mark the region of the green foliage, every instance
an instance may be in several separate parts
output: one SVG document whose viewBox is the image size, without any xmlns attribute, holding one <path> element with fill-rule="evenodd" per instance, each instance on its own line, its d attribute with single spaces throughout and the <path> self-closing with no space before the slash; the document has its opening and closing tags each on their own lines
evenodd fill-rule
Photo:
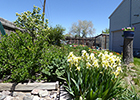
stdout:
<svg viewBox="0 0 140 100">
<path fill-rule="evenodd" d="M 88 57 L 88 54 L 84 53 L 82 53 L 83 57 L 81 61 L 79 56 L 78 58 L 73 55 L 70 53 L 68 57 L 69 64 L 66 68 L 66 75 L 67 77 L 65 79 L 67 83 L 67 84 L 65 87 L 67 91 L 71 94 L 72 98 L 76 100 L 80 100 L 81 98 L 84 100 L 102 100 L 100 99 L 106 100 L 110 100 L 114 97 L 115 97 L 119 94 L 123 93 L 123 89 L 120 85 L 121 83 L 121 79 L 118 77 L 117 79 L 116 77 L 113 73 L 112 75 L 112 69 L 107 68 L 109 67 L 95 67 L 95 61 L 93 66 L 88 64 L 90 63 L 88 62 L 87 64 L 87 62 L 91 56 Z M 98 59 L 102 59 L 100 55 L 98 58 Z M 102 62 L 98 62 L 100 65 L 101 66 Z M 99 55 L 98 53 L 97 55 Z M 103 55 L 102 57 L 104 57 Z"/>
<path fill-rule="evenodd" d="M 134 58 L 134 64 L 139 67 L 140 67 L 140 58 Z"/>
<path fill-rule="evenodd" d="M 63 33 L 65 30 L 65 29 L 58 25 L 57 26 L 53 28 L 54 27 L 50 27 L 49 31 L 48 29 L 47 32 L 48 34 L 49 32 L 48 39 L 49 44 L 53 44 L 54 46 L 54 44 L 60 46 L 61 44 L 60 40 L 63 39 L 64 39 L 64 37 Z"/>
<path fill-rule="evenodd" d="M 11 33 L 10 36 L 6 36 L 2 38 L 2 41 L 0 45 L 0 58 L 1 56 L 0 63 L 0 68 L 1 66 L 0 73 L 0 78 L 5 78 L 8 76 L 10 77 L 5 81 L 16 82 L 24 82 L 29 80 L 33 80 L 32 81 L 44 79 L 50 81 L 55 81 L 59 78 L 56 77 L 63 75 L 64 73 L 64 69 L 66 62 L 65 54 L 63 48 L 55 46 L 48 46 L 48 42 L 46 40 L 47 36 L 43 37 L 45 36 L 42 34 L 34 40 L 34 44 L 32 41 L 32 37 L 27 33 L 22 33 L 19 31 L 15 32 L 17 33 Z"/>
<path fill-rule="evenodd" d="M 42 21 L 43 17 L 44 14 L 40 14 L 40 12 L 41 8 L 34 6 L 32 13 L 31 11 L 28 11 L 20 14 L 16 13 L 16 16 L 18 16 L 17 20 L 14 22 L 18 28 L 19 26 L 20 28 L 25 29 L 25 31 L 29 33 L 33 39 L 33 40 L 38 36 L 38 32 L 40 34 L 43 32 L 47 33 L 45 32 L 49 29 L 48 26 L 48 22 L 47 18 L 45 23 Z"/>
<path fill-rule="evenodd" d="M 127 89 L 122 90 L 125 91 L 121 94 L 119 94 L 114 98 L 117 100 L 140 100 L 140 98 L 139 98 L 137 93 L 136 92 L 135 87 L 134 89 L 134 84 L 133 86 L 131 82 L 131 89 L 125 88 Z"/>
<path fill-rule="evenodd" d="M 92 70 L 89 70 L 85 68 L 84 69 L 84 65 L 82 69 L 80 69 L 80 72 L 75 70 L 71 68 L 71 72 L 70 70 L 68 71 L 67 69 L 67 80 L 68 86 L 66 86 L 66 89 L 72 96 L 74 98 L 77 100 L 79 100 L 80 96 L 83 98 L 86 98 L 86 100 L 94 100 L 98 98 L 103 98 L 101 99 L 106 100 L 110 99 L 110 100 L 118 94 L 121 94 L 123 88 L 119 87 L 120 83 L 120 79 L 116 79 L 114 76 L 110 75 L 106 69 L 98 69 L 96 68 Z M 102 72 L 104 73 L 101 73 Z"/>
<path fill-rule="evenodd" d="M 80 56 L 82 53 L 81 54 L 82 50 L 86 50 L 87 53 L 91 53 L 89 51 L 89 47 L 85 45 L 84 46 L 82 45 L 74 45 L 73 43 L 74 48 L 68 51 L 74 51 L 73 53 L 77 56 Z M 69 53 L 70 52 L 68 52 L 68 53 Z"/>
<path fill-rule="evenodd" d="M 0 71 L 1 77 L 5 78 L 5 75 L 10 75 L 10 80 L 14 81 L 12 82 L 26 81 L 24 80 L 34 79 L 32 80 L 39 78 L 38 75 L 41 77 L 41 75 L 39 75 L 39 73 L 42 69 L 43 65 L 42 67 L 41 62 L 42 64 L 41 59 L 42 59 L 41 56 L 43 52 L 42 51 L 44 47 L 47 43 L 48 45 L 47 41 L 45 41 L 44 37 L 40 35 L 34 43 L 32 41 L 32 37 L 27 33 L 22 33 L 19 31 L 15 32 L 17 33 L 11 33 L 10 36 L 6 36 L 2 38 L 2 41 L 0 45 L 0 55 L 1 59 L 0 60 L 0 65 L 1 69 Z"/>
<path fill-rule="evenodd" d="M 122 31 L 134 31 L 136 29 L 133 27 L 127 27 L 125 28 L 126 27 L 122 28 Z"/>
<path fill-rule="evenodd" d="M 109 29 L 107 28 L 103 30 L 102 29 L 102 33 L 107 34 L 109 34 Z"/>
<path fill-rule="evenodd" d="M 42 20 L 43 18 L 43 14 L 39 14 L 41 9 L 34 6 L 33 10 L 32 12 L 28 11 L 20 14 L 16 14 L 18 17 L 16 21 L 15 22 L 16 25 L 21 28 L 25 30 L 22 34 L 19 30 L 15 33 L 11 33 L 11 35 L 6 37 L 7 36 L 3 37 L 2 42 L 0 45 L 1 50 L 0 51 L 1 52 L 0 57 L 3 59 L 0 59 L 0 68 L 1 66 L 0 73 L 0 78 L 1 78 L 5 79 L 8 75 L 8 79 L 5 81 L 18 82 L 23 82 L 29 80 L 35 80 L 46 79 L 51 80 L 51 77 L 55 82 L 57 78 L 57 76 L 63 75 L 64 73 L 65 58 L 63 54 L 64 53 L 56 52 L 59 50 L 52 48 L 54 49 L 49 50 L 49 45 L 56 44 L 60 46 L 60 39 L 63 39 L 63 33 L 65 29 L 64 29 L 60 26 L 56 26 L 55 28 L 51 27 L 50 29 L 48 26 L 48 20 L 46 20 L 45 24 Z"/>
<path fill-rule="evenodd" d="M 63 36 L 67 37 L 75 37 L 70 33 L 68 33 Z"/>
<path fill-rule="evenodd" d="M 18 16 L 17 20 L 14 22 L 17 26 L 18 27 L 22 28 L 23 30 L 24 28 L 24 31 L 28 32 L 32 38 L 33 44 L 34 42 L 37 38 L 38 37 L 40 37 L 40 35 L 44 36 L 49 43 L 51 46 L 51 44 L 55 44 L 60 46 L 61 45 L 60 40 L 64 38 L 63 33 L 66 30 L 60 26 L 59 25 L 53 28 L 54 27 L 49 28 L 48 25 L 48 21 L 46 18 L 45 24 L 42 20 L 44 16 L 44 14 L 40 14 L 40 10 L 42 10 L 38 7 L 34 6 L 33 10 L 32 12 L 28 11 L 20 14 L 16 13 L 16 16 Z"/>
<path fill-rule="evenodd" d="M 57 78 L 61 76 L 65 73 L 65 69 L 64 71 L 66 64 L 67 66 L 67 59 L 65 55 L 66 55 L 66 53 L 62 47 L 53 46 L 49 46 L 48 51 L 47 49 L 43 55 L 42 55 L 45 59 L 46 57 L 46 62 L 48 62 L 48 63 L 44 69 L 42 69 L 42 74 L 43 72 L 48 79 L 48 81 L 55 81 L 59 79 Z"/>
<path fill-rule="evenodd" d="M 80 55 L 82 54 L 82 50 L 86 50 L 87 53 L 90 53 L 89 48 L 88 46 L 84 46 L 84 47 L 81 46 L 79 47 Z"/>
</svg>

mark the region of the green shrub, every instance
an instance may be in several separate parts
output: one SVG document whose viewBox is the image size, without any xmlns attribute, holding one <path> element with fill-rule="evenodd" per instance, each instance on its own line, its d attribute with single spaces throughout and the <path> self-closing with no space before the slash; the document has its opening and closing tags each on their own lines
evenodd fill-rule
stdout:
<svg viewBox="0 0 140 100">
<path fill-rule="evenodd" d="M 42 73 L 44 73 L 44 77 L 45 75 L 48 79 L 48 81 L 54 81 L 58 80 L 58 77 L 62 76 L 65 72 L 65 67 L 67 63 L 66 53 L 68 52 L 65 52 L 64 48 L 56 46 L 49 46 L 48 51 L 47 49 L 43 55 L 42 56 L 47 59 L 46 60 L 45 62 L 49 62 L 46 64 L 46 68 L 45 66 L 43 70 L 42 68 Z"/>
<path fill-rule="evenodd" d="M 2 41 L 0 45 L 0 58 L 1 56 L 0 63 L 0 68 L 1 66 L 0 73 L 0 78 L 5 78 L 8 76 L 10 77 L 5 81 L 14 82 L 23 82 L 31 80 L 33 81 L 38 80 L 44 79 L 50 81 L 55 81 L 59 78 L 56 77 L 63 75 L 64 73 L 64 68 L 66 63 L 66 59 L 64 51 L 62 47 L 54 46 L 48 46 L 48 42 L 46 40 L 47 36 L 44 37 L 42 34 L 41 35 L 35 39 L 33 44 L 32 37 L 27 33 L 22 33 L 19 31 L 15 32 L 17 33 L 11 33 L 10 36 L 6 36 L 2 38 Z"/>
<path fill-rule="evenodd" d="M 38 77 L 40 71 L 41 71 L 43 66 L 41 64 L 41 56 L 43 52 L 42 52 L 44 45 L 45 47 L 47 43 L 43 38 L 42 36 L 42 41 L 39 40 L 41 39 L 37 39 L 33 44 L 32 39 L 32 37 L 27 33 L 22 33 L 18 31 L 16 32 L 18 33 L 11 33 L 10 36 L 4 37 L 2 38 L 2 42 L 0 44 L 0 58 L 1 56 L 0 63 L 0 68 L 1 66 L 0 75 L 2 79 L 2 77 L 4 78 L 8 75 L 10 75 L 10 81 L 16 82 L 23 81 L 31 79 L 37 79 L 36 74 Z M 40 36 L 41 38 L 41 35 Z"/>
<path fill-rule="evenodd" d="M 48 34 L 49 32 L 48 39 L 49 44 L 54 45 L 62 46 L 61 45 L 61 44 L 60 40 L 63 39 L 64 39 L 64 37 L 63 32 L 66 30 L 59 25 L 57 25 L 57 26 L 53 28 L 54 27 L 50 27 L 49 31 L 48 29 L 47 32 Z"/>
<path fill-rule="evenodd" d="M 57 79 L 57 75 L 59 75 L 64 74 L 60 72 L 64 72 L 62 66 L 62 59 L 65 59 L 64 55 L 60 56 L 62 54 L 64 54 L 59 52 L 57 56 L 57 50 L 52 48 L 50 52 L 49 47 L 50 49 L 49 45 L 55 44 L 60 45 L 60 39 L 62 39 L 64 30 L 62 27 L 58 26 L 49 28 L 48 25 L 48 20 L 44 21 L 46 22 L 42 21 L 44 14 L 40 14 L 41 9 L 35 6 L 34 7 L 32 12 L 28 11 L 20 14 L 16 13 L 16 16 L 18 16 L 17 20 L 15 22 L 16 25 L 21 28 L 25 30 L 22 34 L 19 30 L 15 33 L 11 33 L 10 36 L 4 36 L 2 39 L 0 46 L 0 58 L 1 56 L 0 63 L 0 68 L 1 66 L 0 73 L 0 78 L 5 79 L 7 80 L 5 81 L 16 82 L 23 82 L 29 80 L 33 80 L 48 79 L 51 75 L 54 76 L 53 80 Z M 49 76 L 43 73 L 50 73 Z M 45 69 L 46 71 L 41 71 Z M 57 67 L 55 66 L 57 63 Z M 53 73 L 56 72 L 56 74 Z M 49 67 L 52 66 L 54 67 Z"/>
<path fill-rule="evenodd" d="M 40 12 L 41 8 L 34 6 L 33 9 L 32 13 L 31 11 L 28 11 L 20 14 L 16 13 L 16 16 L 18 16 L 17 20 L 14 22 L 16 25 L 16 26 L 21 28 L 25 30 L 24 31 L 28 32 L 32 38 L 33 43 L 35 39 L 36 41 L 36 38 L 40 37 L 40 34 L 45 37 L 47 34 L 47 36 L 46 40 L 48 41 L 50 45 L 55 44 L 60 46 L 61 45 L 60 40 L 64 38 L 63 33 L 65 30 L 65 29 L 58 25 L 55 27 L 54 28 L 52 27 L 49 28 L 48 25 L 48 21 L 46 18 L 45 22 L 41 20 L 44 18 L 44 14 L 40 14 Z"/>
<path fill-rule="evenodd" d="M 81 56 L 82 54 L 82 50 L 86 50 L 87 53 L 91 53 L 89 51 L 89 47 L 88 46 L 84 46 L 84 47 L 81 45 L 80 45 L 75 48 L 79 49 L 79 52 Z"/>
</svg>

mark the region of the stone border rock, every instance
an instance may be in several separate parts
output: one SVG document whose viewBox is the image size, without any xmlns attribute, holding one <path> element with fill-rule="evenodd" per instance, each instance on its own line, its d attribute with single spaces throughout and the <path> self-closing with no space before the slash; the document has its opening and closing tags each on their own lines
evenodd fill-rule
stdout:
<svg viewBox="0 0 140 100">
<path fill-rule="evenodd" d="M 57 90 L 59 86 L 59 82 L 58 81 L 56 82 L 39 83 L 23 83 L 25 84 L 17 83 L 19 84 L 15 83 L 0 83 L 0 91 L 8 90 L 9 91 L 32 91 L 34 89 L 40 89 L 55 90 L 56 89 Z"/>
<path fill-rule="evenodd" d="M 59 90 L 59 82 L 58 81 L 56 82 L 37 83 L 23 83 L 25 84 L 17 83 L 19 84 L 13 83 L 0 83 L 0 100 L 59 100 L 60 97 L 58 96 L 60 95 Z"/>
<path fill-rule="evenodd" d="M 21 83 L 16 85 L 15 87 L 15 91 L 12 87 L 9 86 L 13 86 L 8 84 L 10 83 L 0 83 L 0 100 L 72 100 L 68 92 L 64 89 L 63 85 L 59 86 L 59 82 L 52 82 L 48 83 L 48 82 L 46 83 L 35 83 L 35 85 L 30 83 L 22 84 Z M 27 89 L 27 87 L 24 87 L 24 90 L 23 87 L 24 86 L 28 86 L 31 89 Z M 49 89 L 48 90 L 44 87 L 42 86 L 45 86 Z M 8 86 L 6 88 L 6 85 L 10 85 Z M 34 85 L 35 86 L 30 86 L 30 85 Z M 48 86 L 45 85 L 49 84 L 48 85 Z M 22 88 L 20 87 L 21 85 L 22 87 Z M 1 87 L 4 86 L 3 88 Z M 39 86 L 40 84 L 41 86 Z M 18 85 L 18 89 L 17 87 Z"/>
<path fill-rule="evenodd" d="M 35 94 L 32 92 L 16 92 L 4 91 L 0 92 L 0 100 L 59 100 L 59 94 L 57 94 L 57 91 L 51 91 L 43 90 L 39 90 L 37 94 L 36 92 Z"/>
</svg>

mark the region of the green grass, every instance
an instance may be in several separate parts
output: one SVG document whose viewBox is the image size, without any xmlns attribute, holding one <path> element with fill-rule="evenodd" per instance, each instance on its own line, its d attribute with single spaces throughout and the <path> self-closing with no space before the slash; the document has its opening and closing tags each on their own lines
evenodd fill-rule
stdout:
<svg viewBox="0 0 140 100">
<path fill-rule="evenodd" d="M 136 93 L 140 95 L 140 80 L 139 82 L 140 76 L 140 58 L 134 58 L 134 62 L 129 65 L 129 67 L 128 67 L 125 65 L 123 65 L 123 70 L 122 77 L 124 78 L 123 82 L 124 80 L 125 85 L 131 86 L 129 82 L 128 84 L 128 80 L 127 82 L 126 80 L 129 75 L 129 79 L 131 77 L 132 78 L 131 83 L 132 81 L 136 92 Z"/>
<path fill-rule="evenodd" d="M 140 58 L 134 58 L 134 65 L 140 68 Z"/>
</svg>

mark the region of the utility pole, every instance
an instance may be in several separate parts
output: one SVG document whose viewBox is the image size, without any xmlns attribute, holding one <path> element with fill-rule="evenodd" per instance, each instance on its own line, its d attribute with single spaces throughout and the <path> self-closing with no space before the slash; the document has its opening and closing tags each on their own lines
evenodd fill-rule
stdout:
<svg viewBox="0 0 140 100">
<path fill-rule="evenodd" d="M 44 23 L 45 11 L 46 0 L 44 0 L 43 9 L 43 16 L 42 20 Z"/>
</svg>

